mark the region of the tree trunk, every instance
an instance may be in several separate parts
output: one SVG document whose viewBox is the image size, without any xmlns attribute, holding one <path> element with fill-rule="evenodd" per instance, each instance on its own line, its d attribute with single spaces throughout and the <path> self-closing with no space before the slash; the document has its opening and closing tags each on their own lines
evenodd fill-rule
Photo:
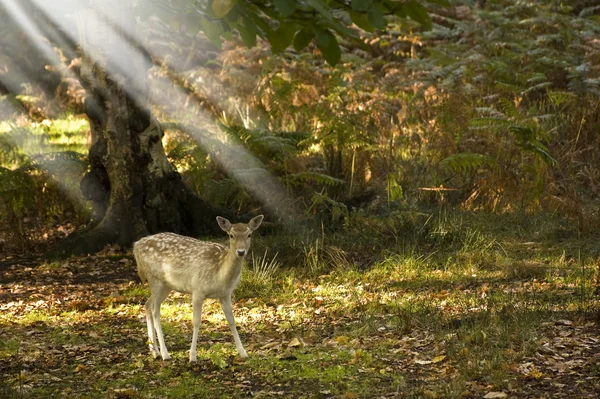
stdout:
<svg viewBox="0 0 600 399">
<path fill-rule="evenodd" d="M 125 247 L 144 235 L 161 231 L 171 231 L 189 235 L 195 235 L 216 229 L 215 212 L 184 184 L 179 174 L 167 158 L 161 140 L 164 133 L 149 109 L 149 95 L 147 75 L 150 66 L 149 57 L 137 50 L 132 1 L 99 1 L 79 15 L 80 42 L 83 51 L 81 77 L 87 90 L 86 107 L 92 134 L 92 143 L 89 153 L 90 169 L 81 182 L 82 194 L 93 203 L 93 218 L 89 229 L 76 235 L 68 245 L 77 252 L 95 252 L 108 243 L 117 243 Z"/>
</svg>

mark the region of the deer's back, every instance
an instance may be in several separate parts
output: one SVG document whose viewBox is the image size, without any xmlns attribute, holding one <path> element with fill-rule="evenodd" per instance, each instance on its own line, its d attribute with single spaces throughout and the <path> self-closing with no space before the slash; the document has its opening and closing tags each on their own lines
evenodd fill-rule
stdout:
<svg viewBox="0 0 600 399">
<path fill-rule="evenodd" d="M 161 233 L 143 238 L 134 244 L 134 253 L 138 267 L 148 280 L 154 278 L 165 282 L 174 290 L 184 292 L 191 292 L 193 287 L 199 283 L 210 284 L 212 279 L 216 276 L 219 265 L 226 256 L 228 248 L 221 244 L 197 240 L 193 238 L 170 233 Z"/>
</svg>

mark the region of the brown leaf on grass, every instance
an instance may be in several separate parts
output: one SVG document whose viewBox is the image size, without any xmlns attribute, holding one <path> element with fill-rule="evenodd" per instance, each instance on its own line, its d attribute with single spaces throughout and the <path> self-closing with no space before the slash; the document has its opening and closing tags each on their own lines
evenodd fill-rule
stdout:
<svg viewBox="0 0 600 399">
<path fill-rule="evenodd" d="M 564 319 L 560 319 L 555 321 L 555 325 L 562 326 L 571 326 L 573 324 L 572 321 Z"/>
<path fill-rule="evenodd" d="M 489 392 L 482 398 L 487 399 L 498 399 L 507 398 L 508 395 L 506 393 L 502 392 Z"/>
<path fill-rule="evenodd" d="M 73 300 L 68 304 L 67 309 L 70 311 L 82 311 L 86 310 L 90 308 L 90 306 L 88 302 L 84 300 Z"/>
<path fill-rule="evenodd" d="M 281 346 L 281 344 L 282 343 L 274 341 L 276 342 L 271 342 L 264 345 L 259 349 L 265 350 L 272 349 L 274 349 L 272 348 L 279 349 Z"/>
<path fill-rule="evenodd" d="M 426 365 L 434 363 L 430 360 L 415 359 L 417 360 L 413 361 L 417 364 L 422 365 Z"/>
</svg>

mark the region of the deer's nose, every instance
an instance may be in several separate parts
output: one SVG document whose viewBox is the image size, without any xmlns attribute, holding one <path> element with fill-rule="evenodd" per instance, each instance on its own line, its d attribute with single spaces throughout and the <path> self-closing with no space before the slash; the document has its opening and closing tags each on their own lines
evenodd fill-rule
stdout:
<svg viewBox="0 0 600 399">
<path fill-rule="evenodd" d="M 242 249 L 237 249 L 237 252 L 238 256 L 242 257 L 246 255 L 246 250 Z"/>
</svg>

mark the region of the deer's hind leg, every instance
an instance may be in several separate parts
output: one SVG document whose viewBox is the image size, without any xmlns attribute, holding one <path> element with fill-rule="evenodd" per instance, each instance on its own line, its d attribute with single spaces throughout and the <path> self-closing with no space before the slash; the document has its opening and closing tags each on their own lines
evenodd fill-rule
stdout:
<svg viewBox="0 0 600 399">
<path fill-rule="evenodd" d="M 155 354 L 159 346 L 161 355 L 164 360 L 168 360 L 170 357 L 166 347 L 163 333 L 160 321 L 160 307 L 162 303 L 167 297 L 171 290 L 167 287 L 165 283 L 159 280 L 149 281 L 151 289 L 151 295 L 147 303 L 146 308 L 148 312 L 148 302 L 150 302 L 151 316 L 149 320 L 147 317 L 149 334 L 152 329 L 155 334 L 153 336 L 152 343 L 154 347 L 153 354 L 156 358 L 159 354 Z M 158 338 L 158 346 L 156 341 Z M 150 323 L 152 323 L 153 330 Z"/>
<path fill-rule="evenodd" d="M 146 301 L 145 305 L 146 317 L 148 333 L 148 342 L 151 353 L 154 358 L 158 357 L 160 353 L 156 334 L 154 329 L 153 312 L 153 306 L 154 300 L 152 296 Z"/>
</svg>

